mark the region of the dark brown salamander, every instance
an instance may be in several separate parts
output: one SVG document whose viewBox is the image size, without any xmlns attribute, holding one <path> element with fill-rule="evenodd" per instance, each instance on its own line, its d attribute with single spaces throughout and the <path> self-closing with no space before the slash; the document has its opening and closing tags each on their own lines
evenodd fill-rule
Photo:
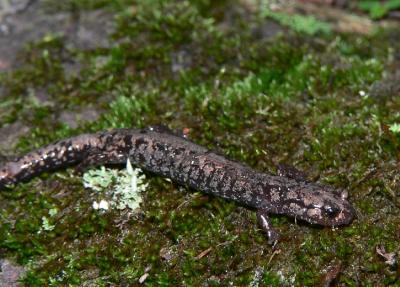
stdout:
<svg viewBox="0 0 400 287">
<path fill-rule="evenodd" d="M 195 189 L 241 203 L 257 209 L 257 215 L 261 226 L 267 233 L 270 243 L 276 242 L 278 235 L 272 228 L 269 221 L 268 214 L 283 214 L 306 221 L 310 223 L 325 226 L 337 226 L 349 224 L 353 219 L 355 211 L 343 195 L 336 192 L 332 192 L 332 188 L 307 181 L 299 176 L 292 170 L 286 173 L 286 176 L 261 173 L 239 163 L 228 159 L 183 137 L 174 134 L 166 128 L 158 127 L 151 127 L 143 130 L 127 129 L 120 129 L 90 134 L 85 134 L 59 141 L 29 153 L 15 160 L 6 163 L 0 167 L 0 188 L 26 180 L 42 172 L 61 168 L 72 164 L 95 165 L 121 163 L 125 163 L 128 157 L 132 163 L 146 170 L 162 176 L 167 177 L 180 184 L 187 185 Z"/>
</svg>

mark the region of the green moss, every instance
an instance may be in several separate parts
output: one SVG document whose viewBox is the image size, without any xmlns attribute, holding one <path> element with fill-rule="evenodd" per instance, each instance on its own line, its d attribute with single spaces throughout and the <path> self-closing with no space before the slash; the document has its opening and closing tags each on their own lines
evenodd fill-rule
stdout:
<svg viewBox="0 0 400 287">
<path fill-rule="evenodd" d="M 367 12 L 369 12 L 370 17 L 373 19 L 379 19 L 385 17 L 390 11 L 395 10 L 400 8 L 400 1 L 398 0 L 391 0 L 383 2 L 377 1 L 365 0 L 361 0 L 363 1 L 359 1 L 358 6 L 361 9 Z"/>
<path fill-rule="evenodd" d="M 278 12 L 274 12 L 268 9 L 264 9 L 261 14 L 265 17 L 270 18 L 278 22 L 282 25 L 286 26 L 298 32 L 303 33 L 310 35 L 315 35 L 319 33 L 323 34 L 327 34 L 331 33 L 331 26 L 329 23 L 325 22 L 319 20 L 313 16 L 295 15 L 290 15 L 283 13 Z M 269 4 L 265 3 L 265 7 Z"/>
</svg>

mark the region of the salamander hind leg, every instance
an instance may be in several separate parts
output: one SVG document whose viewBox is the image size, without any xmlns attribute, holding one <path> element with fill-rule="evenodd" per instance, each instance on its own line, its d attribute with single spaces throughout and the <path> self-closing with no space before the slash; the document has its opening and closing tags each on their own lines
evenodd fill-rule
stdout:
<svg viewBox="0 0 400 287">
<path fill-rule="evenodd" d="M 260 226 L 266 234 L 268 238 L 268 243 L 274 246 L 277 242 L 279 238 L 279 235 L 276 230 L 272 227 L 268 214 L 268 210 L 264 209 L 258 209 L 257 212 L 257 219 Z"/>
</svg>

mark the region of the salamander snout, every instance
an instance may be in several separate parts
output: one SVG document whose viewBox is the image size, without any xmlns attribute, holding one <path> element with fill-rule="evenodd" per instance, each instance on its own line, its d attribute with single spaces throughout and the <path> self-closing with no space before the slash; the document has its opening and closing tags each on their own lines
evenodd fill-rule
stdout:
<svg viewBox="0 0 400 287">
<path fill-rule="evenodd" d="M 325 226 L 338 226 L 347 225 L 351 223 L 355 216 L 355 212 L 352 206 L 346 201 L 341 200 L 338 202 L 333 202 L 329 201 L 322 204 L 316 205 L 312 204 L 308 206 L 303 214 L 298 214 L 297 216 L 306 221 L 310 223 Z"/>
<path fill-rule="evenodd" d="M 329 188 L 322 188 L 316 185 L 307 187 L 314 190 L 306 192 L 307 191 L 302 190 L 300 200 L 302 197 L 302 202 L 298 202 L 296 206 L 303 207 L 298 209 L 295 215 L 300 218 L 310 223 L 325 226 L 338 226 L 347 225 L 351 223 L 355 216 L 355 211 L 351 204 L 339 193 L 333 193 Z"/>
<path fill-rule="evenodd" d="M 321 220 L 323 221 L 323 225 L 330 226 L 328 225 L 336 226 L 347 225 L 351 223 L 355 216 L 355 211 L 353 207 L 347 201 L 343 200 L 339 203 L 329 203 L 324 204 L 321 208 Z"/>
</svg>

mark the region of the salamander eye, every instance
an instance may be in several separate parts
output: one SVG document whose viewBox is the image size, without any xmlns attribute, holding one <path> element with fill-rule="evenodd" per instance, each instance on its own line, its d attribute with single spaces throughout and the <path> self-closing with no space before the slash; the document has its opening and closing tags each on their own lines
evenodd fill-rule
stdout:
<svg viewBox="0 0 400 287">
<path fill-rule="evenodd" d="M 327 216 L 332 218 L 336 216 L 340 211 L 338 208 L 327 205 L 325 206 L 324 207 L 324 211 L 327 215 Z"/>
</svg>

